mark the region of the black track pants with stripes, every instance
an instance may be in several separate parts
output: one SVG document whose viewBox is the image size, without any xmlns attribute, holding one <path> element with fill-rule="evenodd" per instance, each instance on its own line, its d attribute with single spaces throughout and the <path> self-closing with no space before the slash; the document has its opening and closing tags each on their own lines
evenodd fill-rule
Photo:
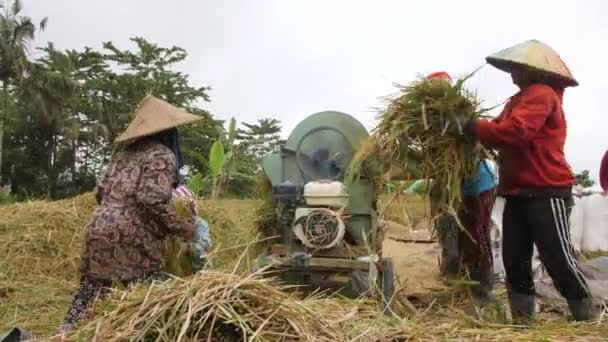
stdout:
<svg viewBox="0 0 608 342">
<path fill-rule="evenodd" d="M 547 270 L 560 294 L 568 300 L 578 300 L 589 297 L 590 293 L 575 256 L 570 237 L 569 226 L 569 217 L 572 205 L 572 199 L 554 198 L 507 197 L 503 217 L 503 256 L 507 282 L 507 288 L 511 291 L 526 295 L 533 295 L 535 291 L 531 268 L 531 262 L 534 244 L 536 244 L 541 261 Z"/>
</svg>

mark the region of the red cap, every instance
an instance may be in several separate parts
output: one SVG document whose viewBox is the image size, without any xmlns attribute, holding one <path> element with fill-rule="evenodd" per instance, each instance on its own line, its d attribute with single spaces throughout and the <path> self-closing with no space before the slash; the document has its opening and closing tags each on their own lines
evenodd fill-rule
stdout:
<svg viewBox="0 0 608 342">
<path fill-rule="evenodd" d="M 426 77 L 428 81 L 429 80 L 435 79 L 439 78 L 447 80 L 450 82 L 452 82 L 452 78 L 451 77 L 448 73 L 443 71 L 438 71 L 440 72 L 435 72 L 430 74 Z"/>
</svg>

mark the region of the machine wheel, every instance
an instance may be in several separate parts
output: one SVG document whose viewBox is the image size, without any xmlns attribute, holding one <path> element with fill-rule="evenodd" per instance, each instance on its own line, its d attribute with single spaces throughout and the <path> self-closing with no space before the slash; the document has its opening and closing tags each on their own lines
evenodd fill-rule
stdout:
<svg viewBox="0 0 608 342">
<path fill-rule="evenodd" d="M 383 303 L 383 307 L 384 305 L 383 311 L 387 310 L 390 304 L 395 292 L 394 281 L 394 271 L 393 262 L 391 258 L 385 258 L 382 262 L 382 285 Z"/>
</svg>

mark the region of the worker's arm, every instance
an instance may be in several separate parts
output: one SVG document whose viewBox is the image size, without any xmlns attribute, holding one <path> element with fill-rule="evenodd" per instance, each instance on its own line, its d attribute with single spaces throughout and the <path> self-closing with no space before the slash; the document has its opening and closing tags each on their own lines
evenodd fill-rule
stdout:
<svg viewBox="0 0 608 342">
<path fill-rule="evenodd" d="M 475 134 L 478 140 L 487 145 L 498 146 L 504 145 L 516 147 L 526 147 L 536 136 L 539 131 L 544 125 L 547 118 L 555 109 L 559 100 L 556 93 L 548 86 L 539 84 L 531 86 L 524 92 L 511 109 L 510 115 L 495 121 L 479 120 L 475 123 Z"/>
<path fill-rule="evenodd" d="M 143 170 L 136 194 L 137 201 L 152 218 L 157 222 L 161 224 L 172 234 L 177 235 L 188 241 L 194 241 L 197 236 L 194 224 L 194 220 L 192 216 L 185 218 L 181 217 L 177 214 L 174 200 L 172 194 L 176 168 L 175 156 L 171 152 L 162 150 L 156 150 L 149 156 L 147 164 L 143 166 Z"/>
</svg>

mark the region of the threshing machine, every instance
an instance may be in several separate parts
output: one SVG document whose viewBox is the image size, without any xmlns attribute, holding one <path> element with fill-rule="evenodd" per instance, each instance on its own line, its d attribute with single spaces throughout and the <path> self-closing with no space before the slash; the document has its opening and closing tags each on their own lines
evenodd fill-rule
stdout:
<svg viewBox="0 0 608 342">
<path fill-rule="evenodd" d="M 263 170 L 271 185 L 276 214 L 279 222 L 280 241 L 271 245 L 265 260 L 271 260 L 279 275 L 286 283 L 297 285 L 306 290 L 327 289 L 336 289 L 349 296 L 358 296 L 379 288 L 387 299 L 392 297 L 394 290 L 392 260 L 382 257 L 382 236 L 379 232 L 376 207 L 377 197 L 373 176 L 364 174 L 346 187 L 344 180 L 346 171 L 361 141 L 368 137 L 368 132 L 361 123 L 347 114 L 331 111 L 312 114 L 297 125 L 279 152 L 267 155 L 263 161 Z"/>
</svg>

